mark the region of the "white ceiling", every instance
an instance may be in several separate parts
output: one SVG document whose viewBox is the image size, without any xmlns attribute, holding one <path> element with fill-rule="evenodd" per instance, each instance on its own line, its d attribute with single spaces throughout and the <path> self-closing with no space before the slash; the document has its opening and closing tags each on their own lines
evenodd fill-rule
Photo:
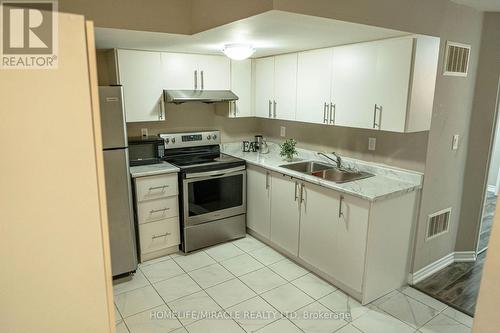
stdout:
<svg viewBox="0 0 500 333">
<path fill-rule="evenodd" d="M 120 48 L 211 54 L 219 54 L 224 44 L 233 43 L 251 43 L 257 50 L 253 57 L 261 57 L 265 56 L 357 42 L 387 38 L 410 34 L 405 32 L 323 18 L 273 10 L 261 14 L 237 21 L 192 35 L 184 35 L 150 32 L 103 28 L 96 28 L 96 48 Z"/>
<path fill-rule="evenodd" d="M 476 9 L 480 11 L 489 11 L 493 12 L 500 11 L 500 0 L 452 0 L 453 2 L 475 8 Z"/>
</svg>

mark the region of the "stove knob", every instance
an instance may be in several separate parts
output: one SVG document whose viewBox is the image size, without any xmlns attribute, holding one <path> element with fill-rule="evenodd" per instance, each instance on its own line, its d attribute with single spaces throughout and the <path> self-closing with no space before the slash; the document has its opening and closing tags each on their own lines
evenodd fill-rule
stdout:
<svg viewBox="0 0 500 333">
<path fill-rule="evenodd" d="M 175 143 L 175 138 L 172 138 L 171 142 L 174 143 Z"/>
<path fill-rule="evenodd" d="M 208 135 L 207 138 L 207 140 L 210 140 L 211 139 L 211 135 Z"/>
<path fill-rule="evenodd" d="M 170 140 L 168 139 L 170 138 L 165 138 L 164 140 L 166 144 L 168 144 Z"/>
<path fill-rule="evenodd" d="M 214 133 L 212 137 L 214 140 L 217 139 L 217 135 L 215 134 Z"/>
</svg>

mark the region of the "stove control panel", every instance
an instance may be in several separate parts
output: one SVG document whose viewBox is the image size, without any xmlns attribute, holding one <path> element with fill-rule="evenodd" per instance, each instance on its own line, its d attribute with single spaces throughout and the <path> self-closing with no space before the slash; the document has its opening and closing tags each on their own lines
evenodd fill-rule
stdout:
<svg viewBox="0 0 500 333">
<path fill-rule="evenodd" d="M 165 149 L 182 148 L 186 147 L 201 146 L 220 144 L 220 131 L 205 131 L 203 132 L 175 133 L 170 133 L 160 134 L 160 137 L 164 140 L 165 144 Z"/>
</svg>

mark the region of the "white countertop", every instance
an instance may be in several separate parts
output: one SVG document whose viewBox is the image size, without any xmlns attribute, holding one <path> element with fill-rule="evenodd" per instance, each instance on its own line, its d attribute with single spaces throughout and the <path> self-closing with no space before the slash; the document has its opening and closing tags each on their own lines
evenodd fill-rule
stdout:
<svg viewBox="0 0 500 333">
<path fill-rule="evenodd" d="M 145 165 L 137 166 L 130 167 L 130 173 L 133 179 L 134 178 L 156 175 L 171 173 L 176 173 L 180 171 L 178 167 L 166 162 L 161 162 L 163 163 Z"/>
<path fill-rule="evenodd" d="M 257 152 L 242 152 L 242 143 L 230 143 L 221 145 L 221 151 L 226 154 L 246 160 L 247 163 L 255 165 L 299 179 L 335 190 L 370 201 L 375 201 L 404 194 L 421 189 L 423 181 L 423 174 L 418 172 L 396 168 L 384 165 L 347 158 L 343 158 L 342 164 L 351 167 L 374 174 L 376 176 L 355 181 L 344 183 L 337 183 L 299 172 L 280 167 L 280 165 L 302 161 L 312 160 L 325 162 L 332 164 L 333 162 L 317 154 L 317 152 L 297 148 L 299 155 L 294 158 L 293 162 L 286 162 L 279 154 L 280 149 L 278 144 L 268 142 L 270 149 L 269 154 L 261 154 Z"/>
</svg>

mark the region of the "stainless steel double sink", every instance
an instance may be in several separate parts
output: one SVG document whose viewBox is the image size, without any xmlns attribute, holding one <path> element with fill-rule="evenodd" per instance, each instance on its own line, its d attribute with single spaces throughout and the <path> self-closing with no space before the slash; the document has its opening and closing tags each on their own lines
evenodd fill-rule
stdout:
<svg viewBox="0 0 500 333">
<path fill-rule="evenodd" d="M 336 166 L 317 161 L 306 161 L 302 162 L 299 162 L 282 165 L 280 167 L 306 174 L 315 176 L 326 180 L 331 181 L 338 183 L 344 183 L 358 180 L 366 178 L 373 177 L 374 175 L 366 172 L 350 170 L 348 169 L 337 168 Z"/>
</svg>

